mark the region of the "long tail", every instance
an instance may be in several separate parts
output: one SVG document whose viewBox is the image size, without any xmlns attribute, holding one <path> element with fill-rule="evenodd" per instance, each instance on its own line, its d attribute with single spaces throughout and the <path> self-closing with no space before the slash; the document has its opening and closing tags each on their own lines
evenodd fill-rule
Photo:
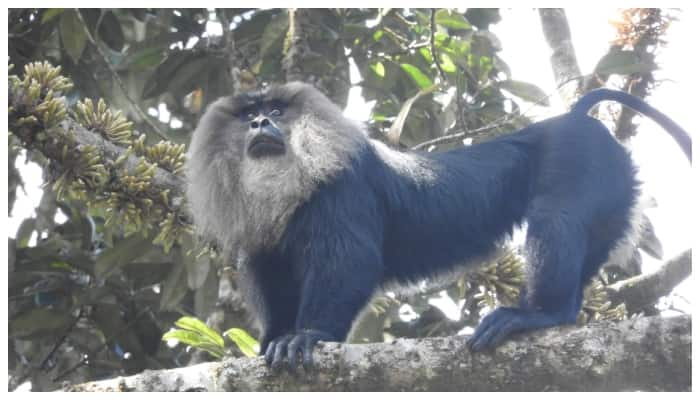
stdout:
<svg viewBox="0 0 700 400">
<path fill-rule="evenodd" d="M 601 101 L 616 101 L 650 118 L 666 130 L 678 144 L 681 148 L 690 162 L 692 163 L 692 140 L 688 133 L 676 123 L 667 116 L 640 99 L 625 92 L 607 89 L 596 89 L 583 96 L 572 108 L 571 113 L 576 114 L 587 114 L 591 108 Z"/>
</svg>

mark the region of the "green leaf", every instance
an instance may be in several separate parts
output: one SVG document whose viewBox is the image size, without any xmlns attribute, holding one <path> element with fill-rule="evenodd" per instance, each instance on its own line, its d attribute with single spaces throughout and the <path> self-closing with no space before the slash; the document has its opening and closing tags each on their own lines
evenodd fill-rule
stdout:
<svg viewBox="0 0 700 400">
<path fill-rule="evenodd" d="M 171 340 L 173 339 L 201 350 L 206 351 L 215 357 L 220 358 L 224 357 L 224 348 L 211 343 L 203 341 L 201 336 L 197 333 L 185 330 L 173 330 L 166 333 L 161 337 L 163 341 Z"/>
<path fill-rule="evenodd" d="M 243 354 L 250 358 L 257 357 L 259 350 L 259 344 L 257 340 L 256 340 L 246 332 L 244 330 L 237 328 L 233 328 L 224 332 L 224 335 L 230 338 L 236 345 L 240 349 Z"/>
<path fill-rule="evenodd" d="M 382 30 L 376 30 L 373 35 L 373 40 L 377 42 L 379 41 L 384 34 L 384 31 Z"/>
<path fill-rule="evenodd" d="M 77 64 L 87 44 L 87 37 L 82 24 L 74 9 L 66 12 L 62 13 L 59 25 L 59 29 L 62 42 L 66 52 L 68 54 L 75 64 Z"/>
<path fill-rule="evenodd" d="M 427 63 L 432 64 L 433 62 L 432 54 L 429 48 L 427 47 L 422 47 L 418 49 L 418 51 L 423 57 Z"/>
<path fill-rule="evenodd" d="M 471 44 L 467 41 L 454 38 L 450 40 L 443 45 L 437 47 L 442 51 L 449 55 L 456 64 L 466 69 L 468 68 L 468 62 L 467 58 L 471 55 Z"/>
<path fill-rule="evenodd" d="M 137 51 L 129 56 L 130 61 L 127 66 L 131 69 L 138 70 L 138 71 L 150 69 L 157 65 L 163 60 L 164 52 L 163 47 L 158 46 L 154 46 Z"/>
<path fill-rule="evenodd" d="M 613 49 L 600 59 L 594 70 L 596 74 L 606 75 L 615 74 L 626 75 L 636 73 L 643 73 L 650 72 L 658 68 L 653 62 L 645 62 L 642 60 L 632 51 Z"/>
<path fill-rule="evenodd" d="M 33 218 L 30 218 L 23 220 L 18 229 L 15 238 L 18 248 L 22 248 L 27 247 L 32 234 L 35 230 L 36 224 L 36 220 Z"/>
<path fill-rule="evenodd" d="M 379 77 L 384 78 L 385 74 L 385 69 L 383 63 L 380 61 L 378 61 L 375 63 L 370 64 L 370 67 Z"/>
<path fill-rule="evenodd" d="M 438 48 L 444 47 L 446 45 L 452 42 L 453 39 L 457 40 L 444 32 L 436 32 L 435 34 L 434 32 L 435 42 L 435 46 Z"/>
<path fill-rule="evenodd" d="M 57 335 L 67 328 L 73 319 L 69 314 L 55 310 L 43 308 L 36 308 L 22 314 L 10 320 L 8 327 L 8 334 L 10 338 L 36 338 L 42 336 L 46 336 Z"/>
<path fill-rule="evenodd" d="M 185 329 L 196 333 L 202 336 L 203 340 L 219 346 L 223 348 L 224 344 L 224 340 L 220 334 L 207 326 L 204 322 L 194 317 L 185 316 L 178 319 L 174 324 L 180 328 Z"/>
<path fill-rule="evenodd" d="M 438 85 L 433 85 L 424 89 L 423 89 L 404 103 L 397 117 L 390 128 L 387 136 L 390 143 L 398 145 L 400 136 L 403 130 L 403 127 L 408 116 L 410 110 L 415 101 L 427 94 L 434 92 L 438 87 Z"/>
<path fill-rule="evenodd" d="M 121 24 L 113 11 L 107 11 L 102 15 L 99 28 L 98 30 L 100 39 L 110 48 L 115 51 L 119 52 L 123 49 L 124 43 L 124 38 Z"/>
<path fill-rule="evenodd" d="M 184 51 L 175 51 L 170 53 L 156 68 L 144 86 L 142 96 L 143 99 L 147 99 L 158 96 L 167 90 L 171 80 L 178 68 L 182 65 L 188 62 L 190 58 L 194 57 L 192 50 L 186 50 Z"/>
<path fill-rule="evenodd" d="M 200 54 L 198 56 L 192 57 L 181 65 L 176 71 L 174 75 L 170 77 L 170 81 L 167 86 L 169 91 L 174 92 L 186 93 L 196 88 L 198 83 L 202 77 L 206 75 L 208 68 L 215 63 L 220 61 L 217 57 Z"/>
<path fill-rule="evenodd" d="M 43 14 L 41 19 L 41 23 L 42 25 L 52 20 L 56 17 L 62 14 L 65 10 L 66 9 L 60 8 L 50 8 L 52 9 L 47 9 Z"/>
<path fill-rule="evenodd" d="M 206 351 L 213 356 L 220 359 L 225 355 L 225 351 L 223 348 L 219 348 L 209 343 L 201 343 L 196 346 L 196 347 L 201 350 Z"/>
<path fill-rule="evenodd" d="M 418 25 L 429 26 L 430 24 L 430 16 L 426 13 L 416 10 L 415 11 L 415 16 L 418 23 Z"/>
<path fill-rule="evenodd" d="M 168 262 L 138 262 L 134 263 L 130 263 L 121 267 L 122 271 L 129 280 L 131 281 L 134 288 L 144 288 L 148 286 L 151 286 L 166 279 L 172 269 L 172 263 Z"/>
<path fill-rule="evenodd" d="M 432 80 L 423 73 L 420 69 L 413 65 L 405 63 L 401 63 L 400 65 L 403 70 L 411 77 L 420 89 L 425 89 L 429 87 L 433 84 Z"/>
<path fill-rule="evenodd" d="M 506 80 L 500 83 L 501 88 L 522 99 L 537 104 L 541 104 L 549 107 L 549 100 L 547 94 L 540 88 L 533 84 L 521 81 L 513 80 Z"/>
<path fill-rule="evenodd" d="M 147 252 L 152 246 L 151 241 L 143 237 L 139 234 L 133 234 L 127 238 L 123 239 L 110 248 L 106 249 L 100 253 L 95 263 L 95 275 L 100 278 L 104 278 L 110 275 L 116 268 L 124 266 Z"/>
<path fill-rule="evenodd" d="M 440 65 L 443 70 L 444 71 L 448 73 L 453 73 L 456 71 L 456 67 L 450 56 L 446 54 L 442 53 L 441 53 L 439 57 L 440 57 Z"/>
<path fill-rule="evenodd" d="M 191 331 L 176 329 L 170 331 L 163 334 L 162 339 L 163 341 L 172 340 L 176 340 L 186 344 L 194 346 L 198 345 L 202 342 L 201 335 Z"/>
<path fill-rule="evenodd" d="M 462 15 L 455 11 L 447 9 L 442 9 L 436 12 L 435 18 L 435 22 L 438 24 L 448 28 L 455 29 L 468 30 L 472 28 L 471 24 L 465 19 Z"/>
</svg>

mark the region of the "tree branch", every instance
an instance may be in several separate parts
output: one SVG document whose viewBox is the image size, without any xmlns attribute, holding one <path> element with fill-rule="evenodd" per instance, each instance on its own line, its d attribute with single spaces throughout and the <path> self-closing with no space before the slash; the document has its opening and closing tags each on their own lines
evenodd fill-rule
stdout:
<svg viewBox="0 0 700 400">
<path fill-rule="evenodd" d="M 577 98 L 582 84 L 581 74 L 572 40 L 567 18 L 564 9 L 539 9 L 543 33 L 547 43 L 551 50 L 550 62 L 559 91 L 561 97 L 567 107 L 571 106 Z M 572 81 L 576 84 L 566 85 L 563 84 Z"/>
<path fill-rule="evenodd" d="M 148 371 L 138 375 L 65 387 L 72 391 L 260 391 L 295 390 L 348 391 L 352 390 L 375 391 L 413 390 L 456 391 L 506 390 L 511 391 L 574 390 L 691 390 L 691 316 L 680 316 L 671 318 L 654 317 L 633 319 L 617 323 L 607 322 L 578 327 L 560 327 L 522 336 L 490 352 L 473 354 L 466 350 L 463 337 L 430 338 L 418 340 L 402 339 L 392 343 L 379 343 L 362 345 L 329 343 L 319 346 L 316 352 L 316 368 L 309 373 L 268 370 L 261 357 L 250 359 L 233 359 L 172 370 Z"/>
<path fill-rule="evenodd" d="M 611 285 L 606 288 L 610 300 L 615 304 L 624 302 L 629 313 L 632 314 L 639 312 L 645 307 L 654 304 L 659 298 L 669 295 L 678 284 L 691 275 L 691 266 L 692 250 L 688 249 L 670 260 L 653 273 L 634 277 Z"/>
<path fill-rule="evenodd" d="M 127 149 L 119 146 L 104 138 L 97 133 L 86 129 L 70 117 L 66 117 L 63 121 L 59 122 L 56 127 L 50 128 L 52 130 L 59 130 L 63 132 L 73 132 L 77 145 L 93 145 L 109 160 L 113 162 L 125 154 Z M 160 190 L 169 190 L 170 195 L 179 198 L 178 203 L 184 202 L 184 179 L 181 178 L 162 168 L 157 167 L 151 183 Z M 33 138 L 45 128 L 39 125 L 15 127 L 11 117 L 10 124 L 13 133 L 26 142 L 33 142 Z M 19 109 L 23 109 L 23 105 L 18 97 L 18 94 L 10 90 L 8 102 L 10 106 Z M 139 161 L 137 156 L 131 154 L 125 161 L 126 170 L 133 171 L 136 167 Z M 55 159 L 54 155 L 49 153 L 46 149 L 38 148 L 48 159 Z M 20 113 L 14 117 L 18 118 L 24 115 Z"/>
</svg>

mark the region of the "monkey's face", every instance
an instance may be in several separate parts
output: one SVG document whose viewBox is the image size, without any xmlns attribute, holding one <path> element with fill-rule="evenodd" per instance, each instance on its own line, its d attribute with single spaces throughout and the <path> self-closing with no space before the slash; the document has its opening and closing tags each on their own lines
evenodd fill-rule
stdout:
<svg viewBox="0 0 700 400">
<path fill-rule="evenodd" d="M 319 91 L 305 83 L 293 82 L 256 91 L 222 98 L 208 107 L 192 136 L 186 165 L 187 193 L 195 223 L 200 233 L 218 240 L 227 251 L 239 244 L 255 247 L 271 245 L 280 237 L 287 221 L 298 206 L 310 198 L 320 184 L 328 182 L 351 165 L 351 160 L 368 142 L 359 125 L 343 116 L 341 110 Z"/>
<path fill-rule="evenodd" d="M 269 100 L 251 104 L 239 110 L 236 116 L 239 120 L 241 124 L 245 125 L 247 129 L 242 126 L 245 137 L 242 144 L 248 156 L 252 158 L 277 157 L 286 154 L 288 143 L 288 133 L 285 133 L 282 128 L 285 124 L 285 120 L 284 115 L 288 108 L 286 104 L 278 100 Z"/>
<path fill-rule="evenodd" d="M 295 189 L 307 196 L 316 184 L 329 180 L 349 164 L 349 159 L 366 140 L 361 128 L 354 122 L 343 117 L 341 110 L 319 91 L 306 83 L 293 82 L 220 99 L 209 107 L 193 135 L 188 156 L 187 174 L 191 180 L 213 177 L 218 178 L 219 184 L 232 189 L 239 183 L 251 190 L 260 191 L 286 184 L 298 183 L 301 178 L 304 187 Z"/>
</svg>

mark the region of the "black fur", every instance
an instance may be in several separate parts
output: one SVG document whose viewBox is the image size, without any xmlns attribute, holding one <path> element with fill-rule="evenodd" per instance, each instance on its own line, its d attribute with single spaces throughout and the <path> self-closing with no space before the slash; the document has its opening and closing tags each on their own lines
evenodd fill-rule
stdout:
<svg viewBox="0 0 700 400">
<path fill-rule="evenodd" d="M 336 172 L 317 182 L 307 197 L 297 203 L 278 240 L 271 246 L 247 248 L 238 256 L 244 282 L 263 329 L 262 352 L 273 366 L 287 361 L 295 366 L 300 351 L 305 366 L 311 365 L 312 346 L 319 340 L 344 341 L 355 318 L 376 290 L 389 283 L 413 283 L 440 275 L 492 253 L 503 238 L 512 233 L 513 227 L 527 221 L 528 278 L 518 308 L 499 308 L 484 319 L 468 342 L 472 350 L 481 350 L 498 344 L 513 333 L 574 322 L 581 305 L 583 288 L 615 249 L 636 231 L 634 211 L 638 194 L 636 172 L 628 153 L 599 121 L 585 115 L 599 101 L 613 99 L 650 115 L 682 142 L 688 135 L 656 110 L 624 93 L 602 90 L 583 97 L 570 113 L 534 124 L 518 132 L 483 143 L 441 153 L 402 154 L 365 138 L 354 141 L 346 161 Z"/>
</svg>

